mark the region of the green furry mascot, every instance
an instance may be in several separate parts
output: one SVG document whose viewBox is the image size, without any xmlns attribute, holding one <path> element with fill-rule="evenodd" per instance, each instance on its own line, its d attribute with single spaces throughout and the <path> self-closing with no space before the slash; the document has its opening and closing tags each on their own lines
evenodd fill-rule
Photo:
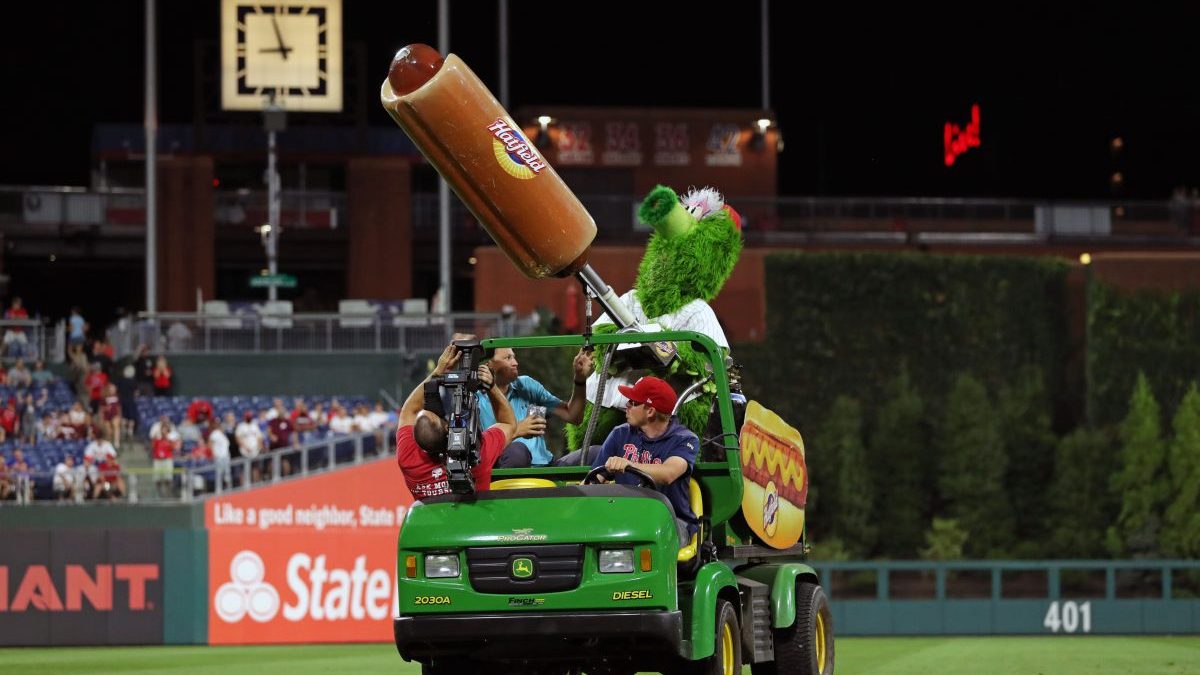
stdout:
<svg viewBox="0 0 1200 675">
<path fill-rule="evenodd" d="M 640 324 L 658 324 L 664 330 L 691 330 L 706 334 L 727 352 L 729 344 L 709 304 L 716 297 L 731 274 L 742 249 L 741 218 L 715 189 L 691 190 L 681 198 L 670 188 L 658 185 L 643 201 L 638 211 L 638 220 L 654 229 L 639 267 L 635 288 L 620 298 Z M 631 384 L 644 374 L 664 374 L 647 371 L 625 371 L 608 378 L 598 421 L 590 441 L 592 445 L 602 443 L 612 429 L 624 421 L 624 399 L 617 390 L 617 384 Z M 690 343 L 677 343 L 678 355 L 665 376 L 678 393 L 706 374 L 706 359 L 694 351 Z M 703 438 L 716 386 L 709 382 L 700 396 L 693 398 L 680 409 L 680 421 Z M 588 381 L 588 402 L 583 423 L 566 427 L 568 448 L 579 449 L 597 398 L 598 375 L 594 373 Z M 615 333 L 616 327 L 605 314 L 593 324 L 594 333 Z M 603 354 L 598 350 L 596 354 L 597 368 L 603 367 Z"/>
</svg>

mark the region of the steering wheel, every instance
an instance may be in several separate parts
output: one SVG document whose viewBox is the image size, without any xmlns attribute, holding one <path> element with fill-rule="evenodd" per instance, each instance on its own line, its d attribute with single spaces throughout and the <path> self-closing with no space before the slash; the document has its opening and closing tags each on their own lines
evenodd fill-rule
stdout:
<svg viewBox="0 0 1200 675">
<path fill-rule="evenodd" d="M 627 466 L 625 472 L 637 478 L 640 483 L 640 487 L 644 487 L 650 489 L 656 489 L 657 485 L 653 478 L 646 472 L 633 466 Z M 598 484 L 596 480 L 597 476 L 603 475 L 607 480 L 612 481 L 615 473 L 608 471 L 603 465 L 590 470 L 581 483 L 583 485 L 587 485 Z"/>
</svg>

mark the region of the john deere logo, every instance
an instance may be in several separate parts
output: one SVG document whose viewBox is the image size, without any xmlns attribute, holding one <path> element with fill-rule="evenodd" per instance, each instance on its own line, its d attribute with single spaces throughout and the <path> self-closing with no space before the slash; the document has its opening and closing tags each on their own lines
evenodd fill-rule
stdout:
<svg viewBox="0 0 1200 675">
<path fill-rule="evenodd" d="M 512 561 L 511 571 L 513 577 L 519 579 L 526 579 L 532 577 L 534 573 L 534 568 L 532 560 L 528 558 L 517 558 Z"/>
</svg>

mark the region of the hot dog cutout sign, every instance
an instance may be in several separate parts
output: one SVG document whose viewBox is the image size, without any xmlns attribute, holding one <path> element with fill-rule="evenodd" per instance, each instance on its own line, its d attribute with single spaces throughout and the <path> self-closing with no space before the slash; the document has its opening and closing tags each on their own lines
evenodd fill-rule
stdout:
<svg viewBox="0 0 1200 675">
<path fill-rule="evenodd" d="M 742 512 L 751 529 L 768 545 L 777 549 L 788 549 L 797 543 L 804 529 L 808 480 L 803 439 L 799 431 L 789 425 L 778 416 L 755 401 L 749 401 L 740 437 L 741 462 L 744 486 Z"/>
</svg>

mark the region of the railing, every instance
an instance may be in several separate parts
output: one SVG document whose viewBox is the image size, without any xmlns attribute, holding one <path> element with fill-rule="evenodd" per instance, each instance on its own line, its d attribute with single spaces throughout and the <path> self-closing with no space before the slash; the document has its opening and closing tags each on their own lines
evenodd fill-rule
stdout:
<svg viewBox="0 0 1200 675">
<path fill-rule="evenodd" d="M 293 478 L 299 478 L 345 466 L 356 465 L 391 452 L 388 440 L 394 437 L 396 426 L 391 426 L 372 431 L 335 436 L 319 441 L 306 443 L 296 447 L 282 448 L 261 454 L 257 457 L 231 459 L 225 469 L 213 462 L 177 467 L 181 480 L 179 500 L 191 501 L 197 496 L 196 485 L 203 485 L 205 490 L 219 495 L 230 492 L 236 492 Z M 261 477 L 256 483 L 253 479 L 253 468 L 259 466 Z M 291 471 L 285 473 L 285 465 Z"/>
<path fill-rule="evenodd" d="M 1055 560 L 1051 561 L 845 562 L 812 562 L 829 597 L 839 635 L 976 634 L 1194 633 L 1200 631 L 1200 560 Z"/>
<path fill-rule="evenodd" d="M 1001 242 L 1022 238 L 1131 238 L 1170 241 L 1200 234 L 1200 199 L 1084 201 L 1061 200 L 855 197 L 765 197 L 733 199 L 732 205 L 742 214 L 745 236 L 750 243 L 787 242 L 825 237 L 906 242 L 921 238 L 968 238 L 979 235 L 1003 235 Z M 93 191 L 85 188 L 50 186 L 0 186 L 0 225 L 52 228 L 64 226 L 144 226 L 144 193 L 141 189 L 116 188 Z M 282 194 L 282 226 L 289 228 L 336 228 L 345 223 L 349 206 L 345 193 L 325 190 L 285 190 Z M 598 225 L 597 241 L 614 243 L 642 239 L 646 230 L 635 218 L 641 196 L 583 194 L 578 196 Z M 256 227 L 266 221 L 266 193 L 262 191 L 218 191 L 214 191 L 214 220 L 218 225 Z M 459 200 L 451 200 L 451 221 L 456 241 L 469 245 L 490 243 L 490 239 Z M 432 236 L 438 225 L 438 203 L 435 193 L 412 194 L 413 227 L 418 236 Z"/>
<path fill-rule="evenodd" d="M 54 337 L 54 329 L 47 327 L 42 321 L 23 319 L 0 319 L 0 353 L 5 361 L 11 363 L 20 357 L 31 370 L 34 361 L 40 359 L 46 362 L 48 353 L 59 355 L 63 353 L 61 344 L 58 351 L 51 351 L 48 336 Z"/>
<path fill-rule="evenodd" d="M 480 338 L 528 334 L 534 327 L 529 320 L 498 313 L 403 314 L 253 314 L 215 315 L 200 313 L 143 313 L 123 330 L 115 328 L 108 333 L 119 355 L 131 354 L 143 343 L 153 351 L 172 354 L 249 352 L 254 353 L 323 352 L 332 353 L 441 351 L 456 333 L 472 334 Z"/>
</svg>

